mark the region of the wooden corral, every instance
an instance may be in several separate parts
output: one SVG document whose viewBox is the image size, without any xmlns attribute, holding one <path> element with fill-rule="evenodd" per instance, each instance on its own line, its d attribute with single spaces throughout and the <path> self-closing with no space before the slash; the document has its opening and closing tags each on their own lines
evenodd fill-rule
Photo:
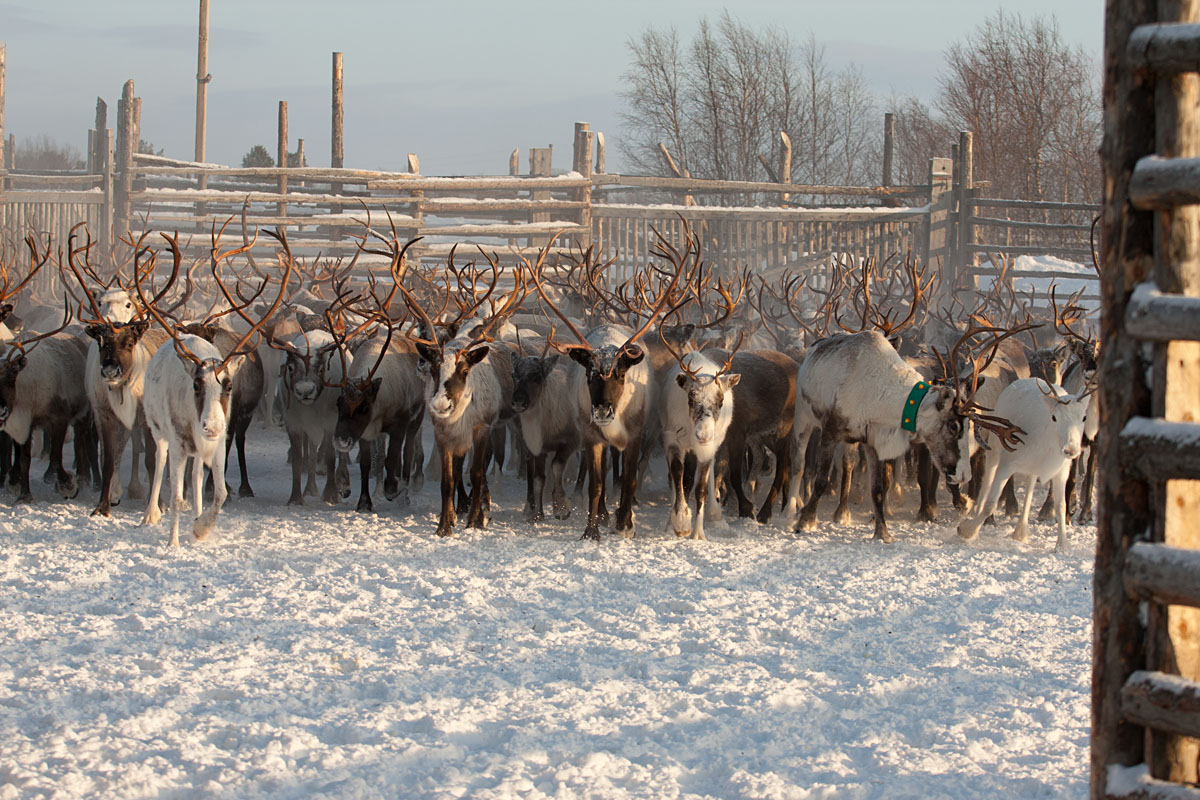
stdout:
<svg viewBox="0 0 1200 800">
<path fill-rule="evenodd" d="M 1104 202 L 1101 233 L 1103 274 L 1099 520 L 1095 571 L 1091 791 L 1092 798 L 1199 798 L 1197 761 L 1200 732 L 1200 515 L 1200 360 L 1200 194 L 1186 177 L 1200 167 L 1200 7 L 1197 3 L 1108 0 L 1106 13 L 1105 66 Z"/>
</svg>

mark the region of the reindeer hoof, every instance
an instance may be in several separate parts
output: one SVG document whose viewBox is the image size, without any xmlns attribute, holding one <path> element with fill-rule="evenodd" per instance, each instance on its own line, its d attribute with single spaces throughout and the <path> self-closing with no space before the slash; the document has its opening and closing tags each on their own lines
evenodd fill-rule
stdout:
<svg viewBox="0 0 1200 800">
<path fill-rule="evenodd" d="M 926 522 L 936 522 L 937 518 L 937 509 L 927 506 L 921 506 L 918 511 L 917 517 L 919 521 Z"/>
<path fill-rule="evenodd" d="M 361 513 L 373 513 L 374 511 L 373 504 L 369 496 L 364 495 L 358 502 L 356 508 L 356 512 Z"/>
<path fill-rule="evenodd" d="M 598 525 L 587 525 L 581 539 L 586 540 L 600 541 L 601 537 L 601 533 Z"/>
<path fill-rule="evenodd" d="M 56 482 L 56 489 L 64 499 L 73 499 L 79 494 L 79 484 L 75 476 L 68 474 L 66 478 Z"/>
<path fill-rule="evenodd" d="M 436 531 L 437 536 L 444 538 L 449 537 L 453 537 L 453 528 L 448 525 L 443 526 L 439 526 Z"/>
<path fill-rule="evenodd" d="M 242 484 L 238 490 L 238 496 L 242 498 L 252 498 L 256 496 L 249 484 Z"/>
<path fill-rule="evenodd" d="M 290 496 L 287 502 L 287 506 L 299 506 L 301 507 L 305 505 L 302 495 L 294 494 Z"/>
<path fill-rule="evenodd" d="M 886 543 L 893 543 L 893 538 L 889 531 L 885 528 L 881 528 L 877 527 L 874 536 L 874 538 Z"/>
<path fill-rule="evenodd" d="M 556 519 L 564 520 L 569 518 L 571 511 L 571 505 L 565 498 L 557 499 L 553 502 L 553 514 Z"/>
<path fill-rule="evenodd" d="M 389 478 L 384 480 L 384 495 L 387 500 L 393 500 L 400 492 L 400 484 L 397 478 Z"/>
<path fill-rule="evenodd" d="M 832 517 L 832 522 L 837 525 L 842 526 L 848 526 L 851 522 L 851 515 L 848 509 L 839 507 L 834 513 Z"/>
<path fill-rule="evenodd" d="M 145 490 L 140 483 L 136 484 L 130 484 L 127 488 L 125 494 L 131 499 L 138 500 L 145 499 Z"/>
<path fill-rule="evenodd" d="M 32 501 L 32 497 L 31 493 L 27 491 L 23 491 L 14 499 L 14 505 L 25 504 L 30 504 Z"/>
</svg>

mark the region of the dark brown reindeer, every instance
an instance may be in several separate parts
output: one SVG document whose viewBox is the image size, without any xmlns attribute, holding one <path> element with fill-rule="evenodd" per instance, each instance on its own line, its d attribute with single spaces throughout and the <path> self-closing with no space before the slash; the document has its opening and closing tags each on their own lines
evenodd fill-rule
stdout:
<svg viewBox="0 0 1200 800">
<path fill-rule="evenodd" d="M 535 270 L 532 277 L 542 300 L 578 340 L 578 344 L 558 345 L 558 349 L 579 364 L 571 381 L 571 393 L 575 400 L 582 430 L 589 477 L 589 511 L 583 538 L 598 540 L 604 482 L 603 459 L 605 446 L 622 453 L 621 494 L 615 521 L 616 532 L 627 539 L 634 535 L 633 507 L 637 484 L 638 468 L 648 422 L 656 415 L 654 377 L 644 349 L 639 343 L 674 299 L 674 293 L 685 273 L 690 277 L 699 267 L 699 242 L 689 225 L 684 224 L 684 249 L 681 253 L 656 231 L 658 238 L 653 254 L 671 263 L 674 275 L 660 289 L 655 302 L 641 327 L 635 331 L 624 325 L 603 325 L 584 335 L 547 295 Z"/>
</svg>

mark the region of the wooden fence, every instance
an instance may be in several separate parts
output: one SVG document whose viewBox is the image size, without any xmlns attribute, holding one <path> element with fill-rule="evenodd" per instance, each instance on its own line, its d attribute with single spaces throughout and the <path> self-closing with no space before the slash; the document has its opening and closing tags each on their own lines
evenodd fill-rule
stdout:
<svg viewBox="0 0 1200 800">
<path fill-rule="evenodd" d="M 234 219 L 225 236 L 240 239 L 243 218 L 248 229 L 285 226 L 293 252 L 300 257 L 345 257 L 354 254 L 367 221 L 377 230 L 395 229 L 399 239 L 423 238 L 409 253 L 415 258 L 444 258 L 457 243 L 463 258 L 471 258 L 476 245 L 508 261 L 528 256 L 557 233 L 556 254 L 598 244 L 614 262 L 614 275 L 624 277 L 648 258 L 656 231 L 678 243 L 682 216 L 701 234 L 705 257 L 722 270 L 817 269 L 838 254 L 884 261 L 896 254 L 938 264 L 952 281 L 963 275 L 985 282 L 996 257 L 1047 253 L 1086 264 L 1091 206 L 990 199 L 971 180 L 970 135 L 964 132 L 953 159 L 932 158 L 926 185 L 892 186 L 886 172 L 881 186 L 835 186 L 618 175 L 603 172 L 602 142 L 586 123 L 576 123 L 571 171 L 552 176 L 550 148 L 530 149 L 528 174 L 517 174 L 515 152 L 509 176 L 435 177 L 420 175 L 417 157 L 410 155 L 408 172 L 305 167 L 235 168 L 136 154 L 132 145 L 140 136 L 140 103 L 129 81 L 119 102 L 116 134 L 108 129 L 104 101 L 97 104 L 96 127 L 90 132 L 87 174 L 22 175 L 10 170 L 0 177 L 0 229 L 10 245 L 34 228 L 63 244 L 71 227 L 83 221 L 104 247 L 145 230 L 178 231 L 193 247 L 208 248 L 213 230 Z M 286 157 L 286 105 L 281 103 L 279 151 Z M 607 202 L 633 194 L 642 202 Z M 749 205 L 728 206 L 731 199 Z"/>
</svg>

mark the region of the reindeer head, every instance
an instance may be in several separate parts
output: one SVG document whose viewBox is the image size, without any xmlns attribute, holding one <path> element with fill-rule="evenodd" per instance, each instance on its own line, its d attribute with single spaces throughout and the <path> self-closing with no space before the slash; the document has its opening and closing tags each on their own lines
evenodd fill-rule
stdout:
<svg viewBox="0 0 1200 800">
<path fill-rule="evenodd" d="M 623 404 L 627 371 L 645 359 L 645 351 L 639 345 L 627 343 L 621 346 L 607 345 L 596 348 L 579 345 L 563 347 L 562 350 L 585 370 L 591 408 L 590 421 L 599 427 L 607 426 L 614 421 Z"/>
<path fill-rule="evenodd" d="M 436 419 L 450 421 L 456 418 L 469 406 L 472 396 L 469 374 L 472 368 L 482 362 L 491 352 L 487 341 L 455 339 L 438 348 L 426 341 L 417 341 L 416 346 L 421 359 L 429 366 L 421 371 L 425 382 L 426 405 L 431 416 Z"/>
<path fill-rule="evenodd" d="M 514 384 L 512 406 L 515 413 L 523 413 L 538 403 L 546 384 L 547 377 L 552 373 L 560 358 L 558 354 L 547 357 L 543 354 L 542 356 L 526 356 L 513 360 L 512 368 Z"/>
<path fill-rule="evenodd" d="M 100 309 L 102 318 L 110 322 L 118 324 L 128 323 L 134 318 L 138 311 L 129 292 L 123 288 L 109 288 L 99 299 Z"/>
<path fill-rule="evenodd" d="M 16 401 L 16 382 L 19 374 L 27 365 L 27 359 L 24 354 L 10 350 L 7 357 L 0 360 L 0 430 L 6 424 Z"/>
<path fill-rule="evenodd" d="M 327 386 L 337 386 L 343 384 L 344 374 L 342 365 L 349 357 L 334 358 L 337 345 L 332 334 L 323 330 L 314 330 L 310 332 L 302 331 L 294 336 L 290 342 L 277 342 L 268 338 L 269 345 L 286 353 L 280 368 L 280 376 L 285 388 L 302 405 L 312 405 Z"/>
<path fill-rule="evenodd" d="M 687 393 L 689 415 L 693 426 L 695 440 L 702 445 L 709 445 L 716 436 L 718 420 L 727 397 L 740 380 L 740 374 L 722 371 L 715 374 L 704 372 L 681 372 L 675 375 L 676 384 Z M 690 361 L 694 361 L 690 355 L 686 358 Z"/>
<path fill-rule="evenodd" d="M 228 426 L 230 401 L 233 379 L 246 356 L 235 355 L 227 359 L 222 359 L 211 344 L 198 336 L 186 334 L 176 339 L 177 347 L 187 348 L 178 354 L 192 381 L 193 400 L 196 410 L 195 424 L 198 437 L 210 442 L 225 438 Z"/>
<path fill-rule="evenodd" d="M 136 348 L 142 337 L 150 327 L 148 322 L 139 321 L 124 323 L 97 322 L 86 326 L 85 333 L 96 341 L 99 352 L 100 374 L 110 387 L 117 387 L 124 383 L 133 367 Z"/>
</svg>

